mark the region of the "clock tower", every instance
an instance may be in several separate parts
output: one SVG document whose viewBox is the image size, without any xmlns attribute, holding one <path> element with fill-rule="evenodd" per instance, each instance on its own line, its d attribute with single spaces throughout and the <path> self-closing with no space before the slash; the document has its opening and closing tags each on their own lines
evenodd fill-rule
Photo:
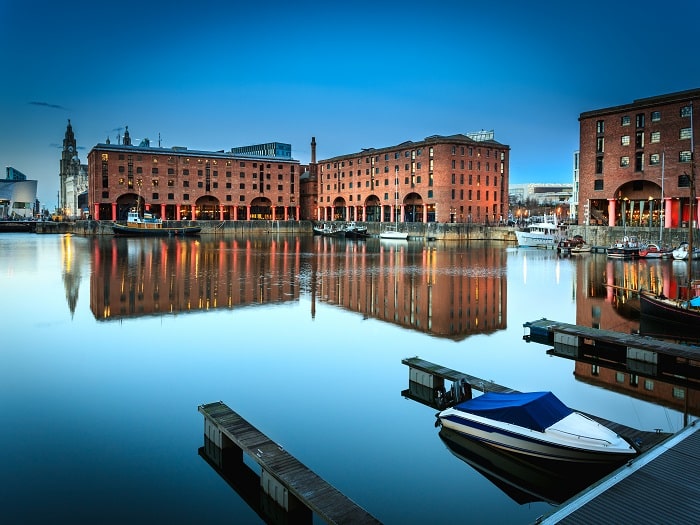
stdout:
<svg viewBox="0 0 700 525">
<path fill-rule="evenodd" d="M 74 176 L 75 164 L 74 159 L 79 163 L 77 155 L 77 149 L 76 142 L 71 123 L 69 118 L 63 142 L 62 153 L 60 164 L 59 201 L 60 214 L 66 214 L 66 208 L 70 206 L 67 200 L 67 184 L 68 179 Z"/>
</svg>

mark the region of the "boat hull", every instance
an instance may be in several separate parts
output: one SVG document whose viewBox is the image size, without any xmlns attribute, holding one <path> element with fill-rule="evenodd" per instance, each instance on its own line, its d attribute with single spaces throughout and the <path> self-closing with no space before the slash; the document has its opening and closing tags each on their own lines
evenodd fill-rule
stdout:
<svg viewBox="0 0 700 525">
<path fill-rule="evenodd" d="M 455 410 L 448 409 L 440 414 L 440 419 L 443 426 L 458 432 L 468 438 L 510 453 L 548 460 L 590 464 L 603 463 L 622 463 L 637 454 L 624 440 L 608 429 L 577 413 L 571 414 L 577 418 L 585 418 L 592 425 L 597 425 L 596 432 L 607 436 L 613 445 L 608 448 L 601 448 L 600 446 L 588 447 L 588 440 L 582 439 L 577 447 L 572 439 L 567 442 L 557 442 L 547 431 L 541 432 L 522 428 L 515 425 L 506 425 L 492 424 L 488 419 L 475 417 Z"/>
<path fill-rule="evenodd" d="M 678 324 L 687 328 L 693 328 L 696 333 L 700 331 L 700 309 L 689 307 L 684 307 L 685 301 L 676 301 L 665 298 L 658 297 L 646 291 L 642 291 L 639 295 L 640 299 L 640 315 L 656 318 L 656 319 Z"/>
<path fill-rule="evenodd" d="M 559 239 L 554 235 L 534 232 L 520 231 L 515 232 L 519 246 L 524 247 L 553 246 L 557 244 Z"/>
<path fill-rule="evenodd" d="M 158 237 L 181 236 L 189 236 L 198 235 L 201 231 L 201 227 L 194 226 L 172 227 L 140 227 L 116 224 L 112 224 L 113 234 L 120 236 L 143 237 Z"/>
<path fill-rule="evenodd" d="M 408 240 L 408 234 L 404 232 L 400 232 L 391 230 L 380 232 L 380 238 L 384 239 L 403 240 Z"/>
</svg>

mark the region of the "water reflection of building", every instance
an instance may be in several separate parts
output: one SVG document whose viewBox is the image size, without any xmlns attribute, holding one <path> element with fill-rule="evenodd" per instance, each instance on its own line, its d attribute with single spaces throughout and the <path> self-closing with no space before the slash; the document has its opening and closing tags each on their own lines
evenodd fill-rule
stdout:
<svg viewBox="0 0 700 525">
<path fill-rule="evenodd" d="M 298 276 L 300 272 L 300 238 L 245 238 L 221 237 L 194 239 L 158 238 L 154 239 L 123 238 L 96 239 L 92 249 L 91 310 L 98 320 L 117 319 L 155 314 L 172 314 L 298 300 L 299 295 Z"/>
<path fill-rule="evenodd" d="M 87 250 L 85 246 L 84 240 L 71 235 L 65 235 L 61 240 L 61 251 L 63 268 L 62 277 L 68 306 L 72 316 L 74 315 L 78 300 L 82 274 L 81 268 L 87 257 Z"/>
<path fill-rule="evenodd" d="M 370 317 L 440 336 L 460 339 L 471 334 L 486 333 L 507 328 L 507 298 L 506 253 L 502 248 L 473 243 L 457 249 L 438 249 L 429 245 L 368 239 L 365 243 L 317 237 L 314 268 L 315 296 L 320 301 L 335 304 Z"/>
<path fill-rule="evenodd" d="M 672 260 L 649 261 L 643 260 L 610 260 L 603 256 L 593 255 L 577 260 L 576 285 L 576 324 L 627 333 L 633 333 L 639 330 L 639 310 L 637 290 L 641 288 L 668 293 L 684 282 L 682 273 L 685 263 L 678 265 Z M 553 351 L 554 355 L 576 359 L 574 374 L 577 379 L 694 415 L 700 415 L 700 360 L 690 362 L 686 359 L 657 355 L 650 361 L 639 360 L 628 353 L 613 352 L 601 347 L 570 349 L 563 347 Z"/>
</svg>

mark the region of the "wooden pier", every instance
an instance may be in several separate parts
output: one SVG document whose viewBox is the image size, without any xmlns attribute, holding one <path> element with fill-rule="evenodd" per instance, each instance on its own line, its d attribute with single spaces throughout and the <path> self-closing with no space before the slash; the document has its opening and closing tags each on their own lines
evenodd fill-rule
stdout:
<svg viewBox="0 0 700 525">
<path fill-rule="evenodd" d="M 647 523 L 651 524 L 674 523 L 697 523 L 700 515 L 700 485 L 698 481 L 697 472 L 700 459 L 700 425 L 694 424 L 683 429 L 666 442 L 624 466 L 597 484 L 568 501 L 558 509 L 538 519 L 536 523 L 547 524 L 586 525 L 592 523 Z"/>
<path fill-rule="evenodd" d="M 463 379 L 475 390 L 507 393 L 518 391 L 489 381 L 433 363 L 424 360 L 417 357 L 402 359 L 402 364 L 409 366 L 409 388 L 401 392 L 402 396 L 419 402 L 433 408 L 441 410 L 460 401 L 454 394 L 450 396 L 449 392 L 455 390 L 451 387 L 445 390 L 444 381 L 451 381 L 453 386 L 459 385 Z M 672 434 L 655 431 L 645 431 L 626 426 L 594 415 L 579 411 L 606 426 L 624 438 L 633 445 L 638 452 L 647 451 L 670 437 Z M 447 391 L 448 397 L 445 404 L 439 404 L 439 391 Z"/>
<path fill-rule="evenodd" d="M 302 505 L 330 524 L 379 524 L 378 520 L 317 475 L 222 402 L 217 402 L 198 406 L 198 410 L 204 417 L 205 444 L 212 450 L 208 453 L 208 461 L 218 467 L 223 463 L 216 458 L 228 452 L 229 457 L 239 457 L 242 463 L 242 453 L 245 453 L 261 467 L 262 471 L 260 482 L 264 492 L 286 511 L 292 512 Z M 289 523 L 297 523 L 300 521 L 292 518 Z"/>
<path fill-rule="evenodd" d="M 636 334 L 627 334 L 619 332 L 565 323 L 544 319 L 525 323 L 524 328 L 530 331 L 524 336 L 524 340 L 553 345 L 561 344 L 573 347 L 580 347 L 586 345 L 625 351 L 630 357 L 635 356 L 640 360 L 649 359 L 654 359 L 654 354 L 662 354 L 685 359 L 700 359 L 700 348 L 682 344 L 668 342 Z"/>
</svg>

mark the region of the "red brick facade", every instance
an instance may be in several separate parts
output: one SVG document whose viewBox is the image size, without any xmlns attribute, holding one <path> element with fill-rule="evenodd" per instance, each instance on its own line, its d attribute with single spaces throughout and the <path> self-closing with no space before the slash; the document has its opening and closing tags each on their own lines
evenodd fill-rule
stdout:
<svg viewBox="0 0 700 525">
<path fill-rule="evenodd" d="M 699 119 L 692 109 L 700 104 L 700 89 L 636 100 L 630 104 L 587 112 L 580 114 L 579 223 L 585 224 L 587 206 L 591 224 L 646 226 L 659 226 L 661 220 L 667 228 L 684 227 L 689 219 L 689 212 L 692 136 L 697 136 Z"/>
<path fill-rule="evenodd" d="M 493 140 L 492 134 L 487 134 L 487 140 L 475 140 L 467 135 L 437 136 L 429 137 L 420 142 L 408 142 L 385 148 L 368 150 L 324 160 L 318 161 L 318 201 L 317 220 L 336 220 L 382 222 L 390 222 L 398 218 L 398 222 L 496 222 L 508 214 L 509 154 L 510 148 Z"/>
<path fill-rule="evenodd" d="M 94 218 L 104 220 L 123 220 L 128 209 L 140 201 L 141 207 L 167 220 L 299 220 L 299 181 L 303 168 L 298 161 L 274 158 L 255 158 L 220 152 L 192 151 L 181 148 L 168 149 L 125 145 L 98 144 L 88 153 L 89 209 Z"/>
</svg>

